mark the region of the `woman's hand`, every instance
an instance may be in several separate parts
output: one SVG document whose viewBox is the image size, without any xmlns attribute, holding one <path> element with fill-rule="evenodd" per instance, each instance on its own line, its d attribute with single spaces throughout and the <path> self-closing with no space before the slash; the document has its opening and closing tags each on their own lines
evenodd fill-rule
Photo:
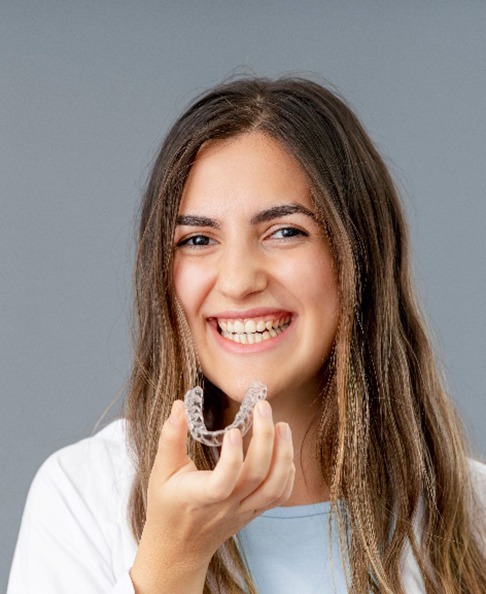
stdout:
<svg viewBox="0 0 486 594">
<path fill-rule="evenodd" d="M 295 470 L 290 429 L 286 423 L 273 424 L 271 406 L 266 400 L 255 405 L 252 438 L 244 458 L 242 438 L 239 429 L 233 429 L 225 435 L 219 461 L 213 471 L 198 471 L 186 450 L 187 426 L 183 402 L 178 400 L 174 403 L 171 415 L 162 428 L 158 450 L 149 481 L 146 522 L 131 575 L 137 594 L 198 594 L 202 593 L 207 569 L 212 556 L 221 545 L 255 517 L 267 509 L 280 505 L 286 501 L 292 492 Z"/>
</svg>

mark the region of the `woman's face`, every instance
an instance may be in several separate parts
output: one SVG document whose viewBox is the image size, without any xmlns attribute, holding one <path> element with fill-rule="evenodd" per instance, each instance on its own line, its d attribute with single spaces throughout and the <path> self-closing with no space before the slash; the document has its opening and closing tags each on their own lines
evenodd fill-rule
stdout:
<svg viewBox="0 0 486 594">
<path fill-rule="evenodd" d="M 201 149 L 188 178 L 181 202 L 175 238 L 174 278 L 176 294 L 187 318 L 204 375 L 234 401 L 241 401 L 249 383 L 257 379 L 267 384 L 269 399 L 297 393 L 299 398 L 312 398 L 316 395 L 322 368 L 329 354 L 337 328 L 339 307 L 337 277 L 331 252 L 314 214 L 309 182 L 300 165 L 278 142 L 260 133 L 247 133 L 228 140 L 210 142 Z"/>
</svg>

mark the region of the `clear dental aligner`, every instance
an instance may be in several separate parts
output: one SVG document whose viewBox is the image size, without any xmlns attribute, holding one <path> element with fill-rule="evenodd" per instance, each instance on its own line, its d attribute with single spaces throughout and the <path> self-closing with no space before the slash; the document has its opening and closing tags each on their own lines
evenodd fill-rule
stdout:
<svg viewBox="0 0 486 594">
<path fill-rule="evenodd" d="M 202 388 L 197 386 L 190 390 L 185 394 L 184 401 L 187 419 L 191 436 L 196 440 L 208 446 L 222 446 L 224 434 L 234 428 L 239 429 L 244 437 L 251 426 L 253 418 L 253 409 L 257 402 L 266 398 L 267 394 L 267 387 L 263 384 L 259 382 L 253 382 L 250 385 L 233 422 L 224 429 L 221 430 L 211 431 L 206 428 L 203 415 L 203 401 L 204 397 Z"/>
</svg>

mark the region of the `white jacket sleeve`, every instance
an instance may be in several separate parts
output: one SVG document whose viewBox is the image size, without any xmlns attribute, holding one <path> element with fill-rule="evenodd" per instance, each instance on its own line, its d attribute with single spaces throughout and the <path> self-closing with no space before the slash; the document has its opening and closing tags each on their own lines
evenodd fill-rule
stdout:
<svg viewBox="0 0 486 594">
<path fill-rule="evenodd" d="M 42 465 L 33 482 L 27 499 L 10 576 L 7 594 L 135 594 L 129 575 L 129 566 L 122 568 L 114 561 L 119 539 L 119 513 L 122 502 L 117 493 L 117 483 L 109 453 L 104 445 L 94 444 L 92 438 L 55 453 Z"/>
<path fill-rule="evenodd" d="M 486 549 L 486 465 L 482 462 L 473 459 L 469 459 L 469 464 L 471 472 L 473 487 L 477 500 L 478 508 L 473 512 L 474 514 L 472 520 L 477 536 L 479 543 Z"/>
</svg>

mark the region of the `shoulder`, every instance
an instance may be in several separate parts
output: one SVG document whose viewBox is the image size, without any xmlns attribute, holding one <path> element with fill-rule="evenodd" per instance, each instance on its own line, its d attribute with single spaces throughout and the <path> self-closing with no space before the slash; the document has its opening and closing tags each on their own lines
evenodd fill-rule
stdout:
<svg viewBox="0 0 486 594">
<path fill-rule="evenodd" d="M 472 492 L 473 500 L 471 503 L 472 507 L 471 512 L 471 518 L 474 534 L 477 535 L 481 547 L 486 547 L 486 464 L 478 460 L 468 458 L 468 462 L 471 478 Z"/>
<path fill-rule="evenodd" d="M 486 509 L 486 464 L 478 460 L 468 458 L 468 464 L 473 488 L 482 506 Z"/>
<path fill-rule="evenodd" d="M 129 460 L 130 456 L 127 440 L 125 420 L 119 419 L 112 422 L 101 430 L 91 436 L 64 447 L 53 453 L 44 463 L 40 470 L 45 470 L 57 467 L 61 467 L 67 470 L 71 469 L 73 464 L 80 465 L 78 470 L 88 468 L 88 463 L 96 461 L 97 465 L 113 469 Z"/>
<path fill-rule="evenodd" d="M 55 501 L 71 508 L 97 510 L 100 518 L 113 517 L 113 511 L 118 515 L 122 512 L 126 504 L 134 474 L 134 468 L 126 438 L 125 421 L 121 419 L 111 423 L 96 434 L 59 450 L 51 455 L 42 465 L 36 474 L 28 497 L 44 508 L 50 501 Z M 105 515 L 106 509 L 111 512 Z"/>
<path fill-rule="evenodd" d="M 468 463 L 473 480 L 477 480 L 480 482 L 486 480 L 486 463 L 472 458 L 468 458 Z"/>
<path fill-rule="evenodd" d="M 31 485 L 23 515 L 9 582 L 9 593 L 26 592 L 111 592 L 114 584 L 127 570 L 133 558 L 135 544 L 129 530 L 127 519 L 128 500 L 134 475 L 134 469 L 126 437 L 125 422 L 119 419 L 94 435 L 63 448 L 53 454 L 42 464 Z"/>
</svg>

